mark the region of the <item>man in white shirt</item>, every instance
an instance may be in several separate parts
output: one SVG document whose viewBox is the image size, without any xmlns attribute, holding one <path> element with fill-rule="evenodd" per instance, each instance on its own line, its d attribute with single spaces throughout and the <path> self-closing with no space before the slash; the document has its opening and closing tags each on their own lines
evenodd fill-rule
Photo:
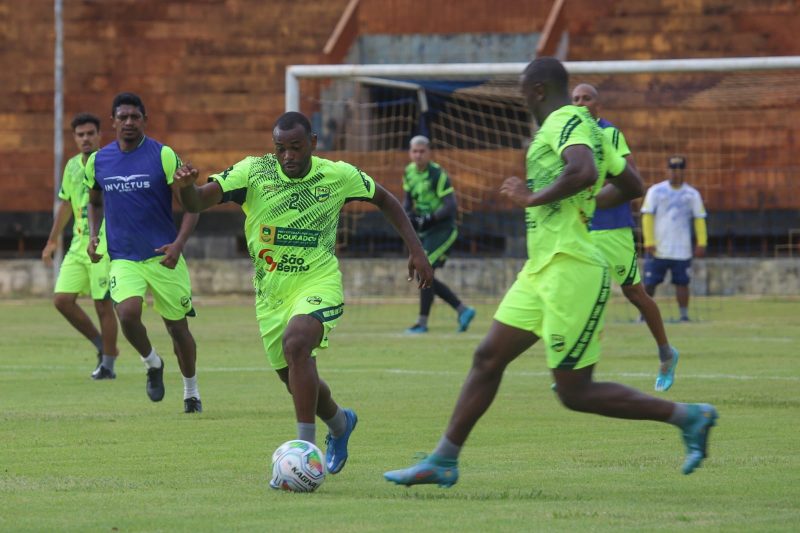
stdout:
<svg viewBox="0 0 800 533">
<path fill-rule="evenodd" d="M 670 170 L 669 179 L 654 185 L 647 191 L 641 210 L 646 258 L 644 283 L 647 293 L 653 296 L 657 285 L 663 281 L 668 270 L 671 272 L 671 281 L 675 286 L 681 321 L 689 321 L 688 311 L 690 272 L 691 261 L 693 256 L 692 241 L 692 228 L 694 227 L 695 239 L 694 256 L 704 257 L 707 243 L 706 214 L 700 193 L 696 189 L 685 183 L 684 171 L 686 166 L 686 157 L 676 155 L 669 158 L 668 165 Z"/>
</svg>

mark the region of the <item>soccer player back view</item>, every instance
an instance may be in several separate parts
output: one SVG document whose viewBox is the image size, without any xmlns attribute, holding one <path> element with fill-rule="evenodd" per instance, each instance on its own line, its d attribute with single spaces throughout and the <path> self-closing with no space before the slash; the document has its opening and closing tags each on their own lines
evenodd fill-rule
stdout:
<svg viewBox="0 0 800 533">
<path fill-rule="evenodd" d="M 619 283 L 626 298 L 638 308 L 657 344 L 660 366 L 655 383 L 655 391 L 666 391 L 672 386 L 679 353 L 669 344 L 660 311 L 654 300 L 649 296 L 641 282 L 634 237 L 632 229 L 634 225 L 629 202 L 625 202 L 616 206 L 603 209 L 598 207 L 593 216 L 590 228 L 592 239 L 608 263 L 611 276 Z M 600 127 L 615 151 L 626 160 L 628 165 L 634 165 L 629 147 L 622 132 L 609 122 L 599 117 L 599 96 L 595 88 L 588 84 L 579 84 L 573 89 L 572 96 L 573 103 L 587 108 Z"/>
<path fill-rule="evenodd" d="M 367 201 L 377 206 L 400 234 L 409 249 L 408 273 L 410 282 L 418 274 L 420 288 L 430 287 L 433 271 L 407 217 L 398 201 L 368 175 L 346 162 L 335 162 L 313 156 L 317 139 L 306 116 L 295 111 L 280 116 L 273 127 L 274 152 L 258 157 L 248 157 L 222 172 L 211 176 L 207 185 L 196 186 L 199 171 L 186 163 L 175 174 L 185 207 L 196 212 L 229 200 L 238 203 L 246 214 L 245 231 L 249 253 L 255 270 L 256 314 L 267 359 L 292 396 L 296 415 L 298 439 L 316 443 L 315 414 L 328 426 L 326 460 L 328 473 L 339 473 L 348 459 L 348 442 L 358 420 L 353 409 L 343 409 L 334 401 L 330 388 L 318 375 L 315 357 L 317 348 L 327 348 L 329 335 L 342 315 L 344 308 L 342 280 L 335 254 L 336 232 L 340 212 L 346 202 L 352 200 Z"/>
<path fill-rule="evenodd" d="M 609 291 L 609 277 L 606 262 L 592 242 L 586 224 L 594 210 L 594 198 L 608 171 L 620 189 L 641 191 L 639 174 L 613 151 L 587 109 L 570 105 L 567 71 L 558 60 L 544 56 L 530 63 L 522 75 L 522 92 L 527 104 L 540 127 L 526 154 L 527 182 L 515 177 L 507 178 L 500 191 L 524 210 L 528 237 L 528 260 L 499 306 L 489 332 L 474 353 L 473 362 L 445 432 L 432 454 L 411 467 L 384 473 L 386 480 L 402 485 L 433 484 L 452 486 L 459 477 L 457 458 L 474 425 L 493 402 L 507 365 L 543 337 L 547 362 L 556 383 L 556 392 L 564 406 L 573 410 L 618 418 L 663 421 L 681 428 L 687 451 L 683 473 L 692 473 L 706 455 L 707 433 L 718 417 L 714 408 L 706 404 L 679 404 L 652 397 L 621 384 L 593 381 L 593 371 L 600 355 L 599 335 Z M 570 448 L 561 441 L 558 446 Z"/>
<path fill-rule="evenodd" d="M 108 253 L 111 259 L 111 293 L 124 335 L 140 355 L 147 369 L 146 393 L 152 401 L 161 401 L 165 393 L 163 378 L 164 363 L 151 344 L 141 317 L 144 298 L 148 290 L 153 294 L 155 311 L 161 315 L 172 341 L 184 382 L 184 413 L 202 412 L 196 373 L 196 346 L 185 317 L 194 315 L 188 269 L 181 253 L 185 242 L 197 223 L 198 215 L 185 212 L 180 231 L 176 231 L 172 213 L 173 175 L 180 162 L 173 149 L 145 136 L 144 131 L 147 116 L 141 99 L 131 92 L 116 95 L 112 105 L 112 117 L 117 139 L 93 154 L 86 164 L 86 184 L 92 188 L 90 216 L 91 238 L 88 252 L 96 261 L 97 231 L 104 203 L 107 235 Z"/>
</svg>

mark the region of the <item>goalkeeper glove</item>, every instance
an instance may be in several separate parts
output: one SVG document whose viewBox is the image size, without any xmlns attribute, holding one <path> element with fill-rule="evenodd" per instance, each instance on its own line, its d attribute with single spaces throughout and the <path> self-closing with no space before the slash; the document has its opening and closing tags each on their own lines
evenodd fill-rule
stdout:
<svg viewBox="0 0 800 533">
<path fill-rule="evenodd" d="M 417 227 L 418 231 L 425 231 L 434 225 L 435 221 L 432 214 L 428 214 L 417 218 Z"/>
</svg>

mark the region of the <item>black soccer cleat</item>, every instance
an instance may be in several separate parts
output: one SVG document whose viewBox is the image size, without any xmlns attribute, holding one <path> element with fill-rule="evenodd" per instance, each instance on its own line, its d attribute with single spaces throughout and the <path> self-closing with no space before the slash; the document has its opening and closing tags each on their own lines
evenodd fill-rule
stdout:
<svg viewBox="0 0 800 533">
<path fill-rule="evenodd" d="M 191 397 L 184 400 L 184 413 L 202 413 L 202 403 L 200 399 L 195 397 Z"/>
<path fill-rule="evenodd" d="M 105 367 L 106 366 L 99 365 L 91 375 L 92 380 L 105 380 L 110 379 L 112 380 L 116 378 L 116 375 L 114 371 Z"/>
<path fill-rule="evenodd" d="M 162 364 L 160 368 L 148 368 L 147 373 L 146 392 L 151 401 L 156 402 L 161 401 L 165 394 L 165 390 L 163 380 L 164 362 L 162 358 Z"/>
</svg>

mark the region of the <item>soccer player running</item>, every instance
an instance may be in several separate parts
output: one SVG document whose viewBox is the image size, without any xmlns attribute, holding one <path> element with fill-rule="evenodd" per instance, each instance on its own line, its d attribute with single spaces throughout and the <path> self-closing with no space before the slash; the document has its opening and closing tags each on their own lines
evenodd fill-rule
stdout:
<svg viewBox="0 0 800 533">
<path fill-rule="evenodd" d="M 409 154 L 411 161 L 405 168 L 403 179 L 403 190 L 405 191 L 404 208 L 416 230 L 434 270 L 444 266 L 448 252 L 457 238 L 458 232 L 456 226 L 457 205 L 454 191 L 447 173 L 441 166 L 431 160 L 430 140 L 421 134 L 410 139 Z M 405 331 L 410 334 L 428 333 L 428 319 L 435 296 L 439 296 L 457 312 L 458 332 L 463 332 L 467 330 L 476 313 L 474 308 L 464 305 L 446 284 L 434 278 L 432 287 L 420 289 L 420 310 L 417 322 Z"/>
<path fill-rule="evenodd" d="M 408 270 L 409 282 L 416 273 L 420 288 L 430 287 L 433 277 L 433 271 L 412 226 L 398 201 L 368 175 L 346 162 L 335 162 L 313 156 L 317 141 L 308 119 L 299 112 L 287 112 L 277 119 L 273 129 L 274 153 L 248 157 L 220 173 L 210 176 L 208 183 L 197 187 L 198 170 L 187 163 L 177 170 L 174 182 L 180 186 L 184 206 L 195 213 L 223 202 L 232 201 L 239 204 L 246 215 L 244 230 L 255 271 L 256 314 L 267 359 L 292 396 L 296 414 L 298 439 L 314 443 L 316 437 L 315 414 L 328 426 L 326 460 L 328 473 L 339 473 L 348 459 L 347 443 L 357 423 L 356 412 L 340 407 L 334 400 L 329 386 L 319 377 L 314 356 L 316 348 L 327 348 L 329 335 L 343 313 L 343 286 L 335 252 L 336 232 L 340 212 L 346 202 L 352 200 L 367 201 L 377 206 L 400 234 L 409 250 Z"/>
<path fill-rule="evenodd" d="M 634 223 L 629 202 L 625 202 L 616 206 L 605 208 L 598 206 L 592 219 L 589 235 L 608 263 L 611 275 L 620 286 L 624 295 L 640 312 L 657 344 L 660 366 L 655 383 L 655 391 L 666 391 L 672 386 L 678 359 L 678 352 L 669 344 L 658 305 L 647 293 L 641 281 L 633 231 Z M 599 96 L 597 90 L 590 84 L 579 84 L 572 90 L 572 101 L 574 105 L 586 107 L 598 124 L 616 152 L 625 159 L 628 165 L 635 169 L 632 156 L 623 133 L 607 120 L 599 117 Z M 610 183 L 605 187 L 614 187 Z"/>
<path fill-rule="evenodd" d="M 91 155 L 86 164 L 86 183 L 90 188 L 90 219 L 91 237 L 88 250 L 93 261 L 100 261 L 98 229 L 105 214 L 107 251 L 111 260 L 110 283 L 111 293 L 124 335 L 139 354 L 147 369 L 146 393 L 153 402 L 161 401 L 166 393 L 163 381 L 164 362 L 153 347 L 142 320 L 143 301 L 148 290 L 152 293 L 155 309 L 161 316 L 172 341 L 184 382 L 184 413 L 202 412 L 202 406 L 196 377 L 196 343 L 188 327 L 187 316 L 194 316 L 189 272 L 182 254 L 183 247 L 198 220 L 198 214 L 184 213 L 179 232 L 175 227 L 172 209 L 173 191 L 178 187 L 173 182 L 173 175 L 181 163 L 173 149 L 145 135 L 147 116 L 143 101 L 133 93 L 120 93 L 112 101 L 112 119 L 117 139 Z"/>
<path fill-rule="evenodd" d="M 49 267 L 60 238 L 71 214 L 74 218 L 72 242 L 61 264 L 54 291 L 54 305 L 73 327 L 91 342 L 97 350 L 97 364 L 91 375 L 94 380 L 115 379 L 114 364 L 118 355 L 117 342 L 117 324 L 109 292 L 109 273 L 110 263 L 107 256 L 97 263 L 92 263 L 87 253 L 90 235 L 87 214 L 89 199 L 89 190 L 84 183 L 84 167 L 89 156 L 98 149 L 100 141 L 100 120 L 91 113 L 79 113 L 71 121 L 73 136 L 80 153 L 69 159 L 65 167 L 58 196 L 60 200 L 47 243 L 42 252 L 42 259 Z M 76 302 L 80 294 L 89 294 L 93 300 L 100 327 L 99 333 L 87 314 Z M 105 235 L 102 227 L 99 233 L 99 248 L 104 255 Z"/>
<path fill-rule="evenodd" d="M 500 191 L 525 210 L 528 239 L 528 260 L 497 310 L 490 330 L 475 352 L 473 362 L 447 428 L 432 454 L 409 468 L 384 473 L 386 480 L 402 485 L 431 484 L 450 486 L 458 480 L 457 458 L 471 430 L 492 403 L 507 365 L 543 337 L 546 354 L 560 400 L 568 409 L 618 418 L 654 420 L 674 424 L 681 429 L 687 450 L 683 473 L 692 473 L 706 455 L 707 434 L 718 418 L 715 408 L 707 404 L 680 404 L 653 397 L 621 384 L 593 381 L 593 370 L 600 356 L 599 334 L 602 327 L 604 308 L 610 291 L 607 265 L 589 237 L 587 223 L 594 209 L 594 196 L 609 171 L 618 187 L 600 194 L 621 199 L 641 194 L 640 176 L 611 150 L 596 122 L 585 108 L 570 105 L 567 71 L 557 59 L 545 57 L 532 61 L 522 74 L 522 92 L 528 106 L 540 127 L 526 152 L 527 182 L 515 177 L 506 178 Z"/>
<path fill-rule="evenodd" d="M 647 255 L 645 263 L 645 289 L 650 296 L 654 296 L 656 288 L 664 279 L 667 271 L 671 271 L 671 280 L 674 286 L 680 315 L 680 321 L 688 322 L 690 270 L 692 258 L 692 220 L 696 239 L 693 255 L 704 258 L 707 241 L 706 213 L 700 193 L 693 187 L 685 183 L 684 171 L 686 166 L 686 158 L 676 154 L 668 159 L 669 179 L 654 185 L 648 190 L 641 208 L 645 250 Z"/>
</svg>

